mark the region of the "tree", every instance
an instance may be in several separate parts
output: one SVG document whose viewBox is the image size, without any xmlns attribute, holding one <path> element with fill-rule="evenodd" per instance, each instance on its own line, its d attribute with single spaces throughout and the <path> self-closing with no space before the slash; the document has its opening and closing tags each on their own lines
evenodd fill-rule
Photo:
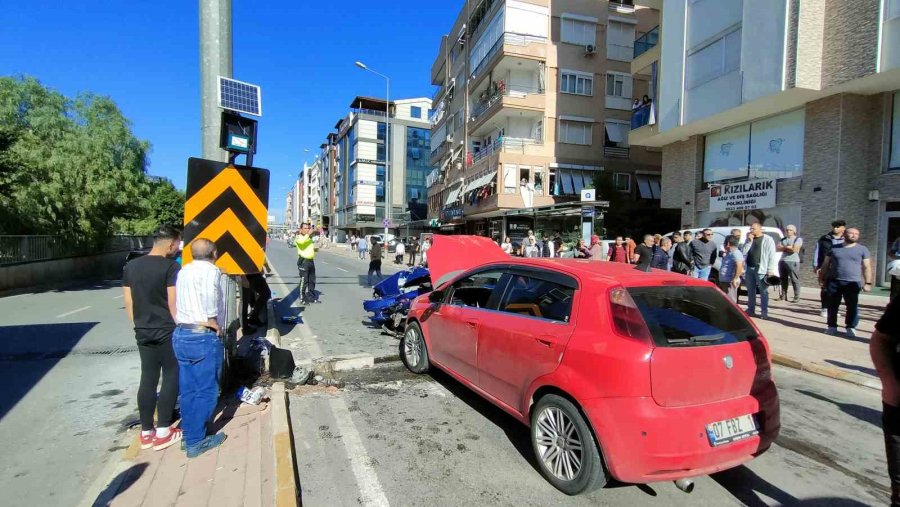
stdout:
<svg viewBox="0 0 900 507">
<path fill-rule="evenodd" d="M 134 136 L 129 122 L 110 98 L 83 92 L 72 100 L 29 77 L 18 78 L 2 77 L 0 81 L 0 204 L 4 210 L 0 217 L 0 234 L 58 234 L 88 248 L 98 246 L 114 233 L 124 231 L 116 229 L 126 224 L 144 223 L 142 230 L 152 229 L 155 225 L 147 227 L 145 223 L 159 218 L 172 219 L 172 214 L 161 214 L 167 208 L 183 209 L 183 197 L 178 201 L 179 192 L 169 183 L 150 179 L 146 174 L 150 144 Z"/>
</svg>

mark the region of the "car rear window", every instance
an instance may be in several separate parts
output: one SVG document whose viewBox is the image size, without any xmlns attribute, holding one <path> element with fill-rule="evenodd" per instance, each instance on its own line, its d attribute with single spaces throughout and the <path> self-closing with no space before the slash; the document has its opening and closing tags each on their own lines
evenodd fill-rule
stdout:
<svg viewBox="0 0 900 507">
<path fill-rule="evenodd" d="M 657 346 L 664 347 L 677 347 L 719 345 L 744 341 L 756 338 L 756 331 L 744 315 L 728 301 L 718 289 L 710 287 L 670 286 L 655 286 L 627 288 L 642 315 Z"/>
</svg>

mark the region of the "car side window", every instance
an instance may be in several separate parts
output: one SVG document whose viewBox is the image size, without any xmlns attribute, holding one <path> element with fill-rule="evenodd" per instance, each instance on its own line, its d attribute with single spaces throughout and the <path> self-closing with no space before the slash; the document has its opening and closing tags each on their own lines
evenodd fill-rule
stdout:
<svg viewBox="0 0 900 507">
<path fill-rule="evenodd" d="M 488 308 L 490 303 L 491 296 L 499 284 L 504 272 L 497 270 L 491 270 L 463 277 L 452 284 L 448 301 L 449 305 L 464 306 L 478 308 Z"/>
<path fill-rule="evenodd" d="M 513 273 L 505 294 L 500 303 L 499 307 L 500 311 L 568 323 L 571 317 L 575 289 L 552 282 Z"/>
</svg>

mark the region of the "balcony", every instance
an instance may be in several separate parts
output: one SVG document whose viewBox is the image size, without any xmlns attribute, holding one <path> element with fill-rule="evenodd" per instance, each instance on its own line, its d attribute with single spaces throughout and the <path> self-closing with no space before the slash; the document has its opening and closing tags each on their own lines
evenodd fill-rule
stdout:
<svg viewBox="0 0 900 507">
<path fill-rule="evenodd" d="M 522 34 L 511 32 L 505 32 L 501 38 L 488 50 L 484 57 L 471 73 L 472 82 L 474 83 L 488 73 L 484 72 L 491 68 L 496 61 L 499 61 L 498 55 L 509 56 L 520 56 L 535 59 L 546 60 L 546 53 L 547 39 L 544 37 Z"/>
<path fill-rule="evenodd" d="M 501 83 L 492 93 L 488 94 L 474 107 L 470 116 L 470 120 L 473 129 L 477 129 L 495 113 L 501 109 L 508 108 L 524 109 L 529 111 L 542 112 L 545 107 L 545 97 L 543 89 L 517 86 L 507 88 Z"/>
<path fill-rule="evenodd" d="M 629 158 L 630 151 L 629 147 L 608 146 L 604 146 L 604 157 L 611 158 Z"/>
<path fill-rule="evenodd" d="M 634 0 L 609 0 L 609 10 L 618 13 L 627 14 L 631 14 L 635 12 Z"/>
<path fill-rule="evenodd" d="M 656 123 L 656 112 L 655 103 L 651 102 L 651 103 L 643 105 L 638 108 L 633 110 L 630 125 L 630 129 L 633 130 L 640 128 L 646 125 L 652 125 Z"/>
<path fill-rule="evenodd" d="M 652 29 L 637 39 L 635 40 L 633 52 L 633 56 L 635 59 L 657 45 L 659 40 L 659 26 L 657 26 Z"/>
<path fill-rule="evenodd" d="M 441 142 L 437 148 L 431 152 L 430 157 L 430 163 L 433 165 L 439 161 L 446 155 L 449 150 L 450 144 L 447 140 Z"/>
<path fill-rule="evenodd" d="M 500 153 L 511 153 L 528 154 L 535 148 L 541 148 L 544 140 L 535 138 L 519 138 L 505 137 L 483 148 L 473 155 L 469 164 L 471 172 L 478 172 L 483 169 L 483 162 L 490 159 L 492 155 Z"/>
</svg>

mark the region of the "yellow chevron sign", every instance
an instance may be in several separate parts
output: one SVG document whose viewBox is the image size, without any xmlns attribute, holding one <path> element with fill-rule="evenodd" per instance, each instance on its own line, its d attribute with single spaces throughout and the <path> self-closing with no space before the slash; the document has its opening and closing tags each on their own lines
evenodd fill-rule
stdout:
<svg viewBox="0 0 900 507">
<path fill-rule="evenodd" d="M 218 254 L 216 265 L 225 273 L 235 275 L 257 273 L 261 271 L 265 258 L 264 249 L 267 229 L 269 172 L 264 169 L 230 165 L 224 163 L 195 158 L 190 158 L 188 165 L 187 198 L 185 205 L 183 263 L 187 265 L 192 260 L 189 245 L 196 238 L 206 238 L 216 243 Z"/>
</svg>

